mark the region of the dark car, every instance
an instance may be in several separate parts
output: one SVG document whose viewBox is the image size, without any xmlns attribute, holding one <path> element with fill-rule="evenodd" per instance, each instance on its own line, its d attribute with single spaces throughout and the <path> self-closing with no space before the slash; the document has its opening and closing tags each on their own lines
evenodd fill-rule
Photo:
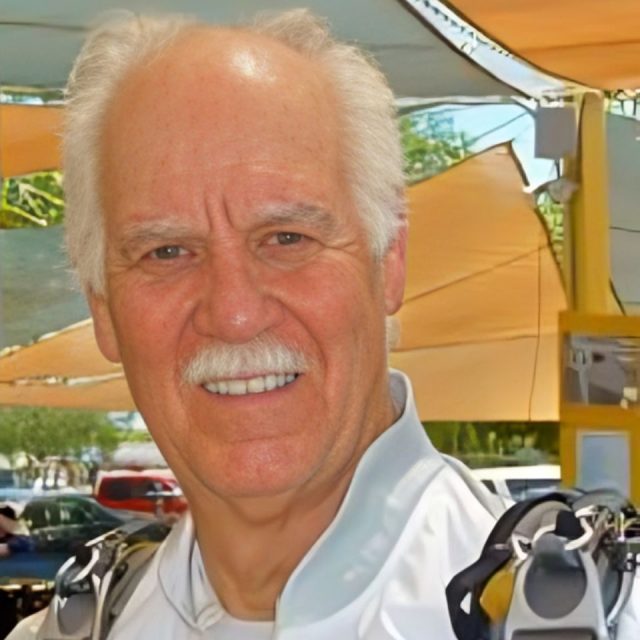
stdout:
<svg viewBox="0 0 640 640">
<path fill-rule="evenodd" d="M 56 496 L 35 498 L 28 502 L 20 516 L 29 529 L 35 547 L 34 551 L 13 554 L 9 557 L 0 559 L 0 583 L 15 578 L 39 578 L 51 580 L 64 561 L 73 554 L 79 545 L 135 519 L 147 522 L 150 526 L 145 529 L 145 537 L 150 540 L 160 540 L 167 534 L 167 527 L 154 519 L 145 515 L 107 509 L 99 504 L 93 498 L 77 495 L 60 495 Z"/>
<path fill-rule="evenodd" d="M 87 541 L 123 524 L 132 518 L 127 514 L 117 514 L 101 506 L 94 500 L 85 496 L 66 495 L 58 496 L 35 498 L 28 502 L 21 515 L 31 534 L 38 550 L 71 552 L 77 543 Z"/>
</svg>

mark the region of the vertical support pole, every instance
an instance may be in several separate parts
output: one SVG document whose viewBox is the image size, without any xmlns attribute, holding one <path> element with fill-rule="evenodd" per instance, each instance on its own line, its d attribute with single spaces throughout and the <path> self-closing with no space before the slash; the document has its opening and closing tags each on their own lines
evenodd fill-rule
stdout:
<svg viewBox="0 0 640 640">
<path fill-rule="evenodd" d="M 4 143 L 2 132 L 4 123 L 4 113 L 2 107 L 2 95 L 0 95 L 0 209 L 2 206 L 2 202 L 4 194 L 4 159 L 3 155 Z M 0 241 L 0 349 L 2 349 L 4 342 L 4 305 L 3 294 L 4 276 L 2 272 L 2 241 Z"/>
<path fill-rule="evenodd" d="M 2 201 L 4 193 L 4 165 L 3 150 L 4 146 L 3 139 L 3 120 L 2 97 L 0 94 L 0 209 L 2 206 Z M 0 350 L 5 343 L 4 336 L 4 308 L 3 293 L 4 277 L 2 271 L 2 266 L 3 262 L 1 253 L 2 249 L 2 245 L 0 240 Z"/>
<path fill-rule="evenodd" d="M 583 95 L 579 125 L 578 158 L 568 168 L 578 185 L 578 189 L 570 204 L 568 222 L 565 226 L 565 263 L 569 305 L 571 310 L 581 313 L 605 314 L 610 311 L 610 262 L 607 149 L 604 98 L 601 93 L 590 92 Z M 567 486 L 575 486 L 579 467 L 576 430 L 574 426 L 560 423 L 560 458 L 563 483 Z"/>
<path fill-rule="evenodd" d="M 573 290 L 574 310 L 582 313 L 605 314 L 610 311 L 610 258 L 607 151 L 605 121 L 604 99 L 601 94 L 592 92 L 586 94 L 583 99 L 580 122 L 578 177 L 579 188 L 573 200 L 571 221 L 573 270 L 574 275 Z"/>
<path fill-rule="evenodd" d="M 4 285 L 3 262 L 2 249 L 2 240 L 0 237 L 0 351 L 5 345 L 5 326 L 4 319 L 5 315 L 3 295 Z M 0 148 L 0 208 L 1 210 L 4 193 L 4 184 L 2 174 L 2 152 Z M 0 132 L 0 147 L 2 145 L 1 134 L 1 129 Z M 2 123 L 0 122 L 0 128 Z"/>
</svg>

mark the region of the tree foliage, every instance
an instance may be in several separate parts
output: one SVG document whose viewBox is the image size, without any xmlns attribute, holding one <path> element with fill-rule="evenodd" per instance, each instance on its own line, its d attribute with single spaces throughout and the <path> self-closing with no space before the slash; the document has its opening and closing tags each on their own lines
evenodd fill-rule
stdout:
<svg viewBox="0 0 640 640">
<path fill-rule="evenodd" d="M 552 248 L 557 261 L 562 264 L 563 247 L 564 239 L 564 221 L 565 209 L 564 205 L 554 202 L 546 191 L 541 193 L 536 202 L 536 209 L 542 217 L 546 225 L 548 230 Z"/>
<path fill-rule="evenodd" d="M 40 458 L 50 455 L 64 455 L 77 456 L 88 447 L 98 447 L 104 452 L 112 452 L 123 439 L 123 434 L 108 421 L 104 414 L 97 412 L 28 407 L 30 408 L 0 408 L 0 453 L 11 455 L 20 452 L 28 453 Z"/>
<path fill-rule="evenodd" d="M 525 422 L 521 423 L 507 422 L 426 422 L 424 427 L 435 447 L 443 452 L 460 458 L 473 467 L 500 466 L 557 462 L 559 454 L 559 424 L 550 422 Z"/>
<path fill-rule="evenodd" d="M 41 227 L 48 226 L 62 222 L 64 215 L 64 201 L 62 187 L 62 177 L 59 171 L 35 173 L 17 178 L 8 178 L 2 182 L 2 190 L 0 200 L 0 228 Z"/>
<path fill-rule="evenodd" d="M 422 111 L 400 117 L 399 122 L 402 146 L 404 151 L 405 163 L 405 175 L 409 183 L 416 183 L 438 174 L 464 159 L 470 154 L 470 142 L 464 132 L 456 132 L 450 128 L 442 126 L 442 121 L 426 111 Z"/>
</svg>

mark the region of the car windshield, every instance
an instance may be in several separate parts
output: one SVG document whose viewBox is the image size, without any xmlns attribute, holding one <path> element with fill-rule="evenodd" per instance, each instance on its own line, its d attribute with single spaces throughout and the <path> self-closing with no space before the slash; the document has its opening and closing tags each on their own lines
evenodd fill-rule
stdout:
<svg viewBox="0 0 640 640">
<path fill-rule="evenodd" d="M 558 487 L 559 481 L 548 478 L 543 479 L 511 479 L 505 480 L 511 496 L 514 500 L 519 501 L 527 498 L 531 498 L 543 495 L 552 492 Z"/>
</svg>

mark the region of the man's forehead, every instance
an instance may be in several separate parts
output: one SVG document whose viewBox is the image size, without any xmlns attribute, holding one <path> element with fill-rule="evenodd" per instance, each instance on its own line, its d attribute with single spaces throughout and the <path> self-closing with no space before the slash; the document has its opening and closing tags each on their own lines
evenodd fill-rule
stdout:
<svg viewBox="0 0 640 640">
<path fill-rule="evenodd" d="M 306 86 L 306 90 L 315 92 L 325 89 L 324 75 L 320 65 L 273 38 L 245 30 L 202 25 L 188 28 L 160 52 L 133 69 L 136 84 L 162 84 L 170 91 L 191 81 L 203 86 L 209 82 L 236 84 L 241 83 L 258 91 L 262 84 L 265 89 L 277 84 L 285 84 L 292 90 L 296 90 L 291 81 L 294 77 L 296 86 Z"/>
<path fill-rule="evenodd" d="M 113 199 L 131 201 L 140 193 L 167 200 L 170 207 L 182 206 L 186 197 L 195 209 L 198 199 L 223 187 L 228 194 L 240 191 L 264 202 L 259 190 L 268 192 L 268 198 L 320 202 L 329 208 L 326 193 L 348 192 L 343 164 L 339 103 L 323 74 L 308 73 L 308 60 L 301 55 L 266 37 L 230 30 L 192 28 L 159 54 L 131 71 L 117 91 L 107 111 L 102 139 L 102 186 L 105 208 Z"/>
<path fill-rule="evenodd" d="M 211 27 L 190 27 L 159 53 L 133 67 L 122 80 L 108 108 L 105 122 L 107 139 L 117 134 L 130 144 L 141 129 L 150 127 L 168 139 L 172 129 L 187 127 L 197 135 L 215 138 L 220 142 L 251 125 L 259 122 L 263 134 L 273 134 L 284 139 L 284 130 L 302 127 L 324 140 L 336 134 L 339 117 L 338 100 L 320 65 L 271 38 L 244 31 Z"/>
</svg>

